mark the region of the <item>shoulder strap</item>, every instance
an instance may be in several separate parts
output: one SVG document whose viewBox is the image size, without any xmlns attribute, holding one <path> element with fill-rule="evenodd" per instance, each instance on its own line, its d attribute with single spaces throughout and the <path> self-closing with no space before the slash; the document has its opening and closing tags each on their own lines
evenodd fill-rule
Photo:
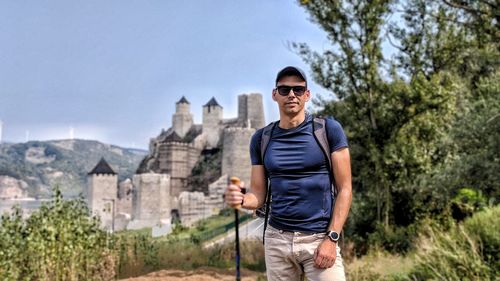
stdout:
<svg viewBox="0 0 500 281">
<path fill-rule="evenodd" d="M 335 196 L 337 193 L 337 189 L 335 185 L 335 181 L 332 168 L 331 155 L 330 148 L 327 131 L 326 126 L 326 118 L 316 116 L 313 120 L 313 134 L 317 142 L 320 146 L 324 154 L 327 161 L 327 166 L 331 181 L 332 185 L 332 194 Z"/>
<path fill-rule="evenodd" d="M 276 125 L 279 121 L 274 121 L 276 122 L 272 122 L 265 127 L 264 126 L 263 131 L 261 137 L 261 146 L 260 144 L 261 160 L 263 164 L 264 162 L 264 158 L 266 150 L 272 135 L 272 133 Z"/>
<path fill-rule="evenodd" d="M 265 216 L 264 220 L 263 239 L 263 243 L 265 243 L 265 233 L 267 226 L 268 219 L 270 210 L 271 192 L 271 186 L 268 177 L 267 171 L 264 166 L 265 171 L 266 193 L 265 201 L 264 206 L 260 208 L 260 212 L 264 212 L 264 216 Z M 262 164 L 264 165 L 264 159 L 267 148 L 272 136 L 273 131 L 279 121 L 275 121 L 267 125 L 263 130 L 261 137 L 261 145 L 260 147 Z"/>
</svg>

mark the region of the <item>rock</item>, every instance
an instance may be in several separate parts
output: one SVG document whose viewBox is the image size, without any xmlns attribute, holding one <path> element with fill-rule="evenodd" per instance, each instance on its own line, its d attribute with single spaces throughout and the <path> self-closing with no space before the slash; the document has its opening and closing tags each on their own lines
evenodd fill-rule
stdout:
<svg viewBox="0 0 500 281">
<path fill-rule="evenodd" d="M 28 195 L 27 188 L 28 190 L 28 184 L 25 182 L 9 176 L 0 176 L 0 199 L 7 199 L 26 198 Z"/>
</svg>

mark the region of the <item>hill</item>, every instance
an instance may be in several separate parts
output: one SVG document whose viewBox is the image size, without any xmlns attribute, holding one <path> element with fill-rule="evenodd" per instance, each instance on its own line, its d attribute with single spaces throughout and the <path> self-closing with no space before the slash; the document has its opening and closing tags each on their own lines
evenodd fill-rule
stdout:
<svg viewBox="0 0 500 281">
<path fill-rule="evenodd" d="M 119 181 L 132 177 L 141 161 L 148 152 L 144 150 L 123 148 L 113 145 L 106 144 L 91 140 L 73 139 L 75 140 L 33 141 L 25 143 L 8 143 L 0 144 L 0 197 L 6 198 L 27 196 L 39 198 L 48 197 L 51 186 L 58 184 L 66 196 L 75 196 L 82 192 L 86 184 L 87 174 L 103 156 L 119 176 Z"/>
</svg>

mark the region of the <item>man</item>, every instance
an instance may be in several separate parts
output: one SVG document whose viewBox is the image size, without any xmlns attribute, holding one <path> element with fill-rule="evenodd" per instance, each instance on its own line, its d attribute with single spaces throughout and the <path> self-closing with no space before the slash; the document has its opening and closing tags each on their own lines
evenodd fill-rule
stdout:
<svg viewBox="0 0 500 281">
<path fill-rule="evenodd" d="M 247 209 L 256 209 L 265 204 L 267 180 L 269 178 L 272 196 L 269 223 L 265 235 L 265 256 L 268 280 L 302 280 L 305 275 L 309 281 L 346 280 L 339 248 L 337 242 L 348 214 L 352 198 L 350 159 L 347 140 L 340 124 L 332 119 L 326 119 L 326 130 L 328 137 L 331 155 L 331 165 L 327 165 L 327 159 L 313 135 L 313 117 L 306 113 L 305 104 L 310 100 L 310 92 L 307 88 L 306 75 L 298 68 L 289 66 L 281 70 L 276 76 L 276 86 L 272 93 L 273 100 L 278 104 L 280 115 L 279 123 L 274 127 L 263 160 L 261 150 L 262 129 L 258 130 L 252 138 L 250 148 L 252 163 L 250 192 L 243 194 L 240 186 L 229 185 L 225 194 L 226 203 L 233 207 L 240 206 Z M 337 191 L 336 198 L 332 198 L 331 177 L 327 167 L 331 166 Z"/>
</svg>

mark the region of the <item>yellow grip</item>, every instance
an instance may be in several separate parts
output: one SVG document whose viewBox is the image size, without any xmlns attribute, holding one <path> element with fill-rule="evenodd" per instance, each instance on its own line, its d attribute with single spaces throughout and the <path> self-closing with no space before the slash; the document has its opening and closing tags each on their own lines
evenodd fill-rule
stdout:
<svg viewBox="0 0 500 281">
<path fill-rule="evenodd" d="M 230 183 L 235 185 L 240 186 L 241 180 L 237 177 L 233 176 L 231 177 L 230 178 Z M 239 209 L 241 208 L 241 204 L 238 204 L 233 206 L 235 209 Z"/>
<path fill-rule="evenodd" d="M 230 179 L 231 184 L 237 185 L 239 186 L 241 182 L 239 178 L 234 176 L 233 175 Z"/>
</svg>

